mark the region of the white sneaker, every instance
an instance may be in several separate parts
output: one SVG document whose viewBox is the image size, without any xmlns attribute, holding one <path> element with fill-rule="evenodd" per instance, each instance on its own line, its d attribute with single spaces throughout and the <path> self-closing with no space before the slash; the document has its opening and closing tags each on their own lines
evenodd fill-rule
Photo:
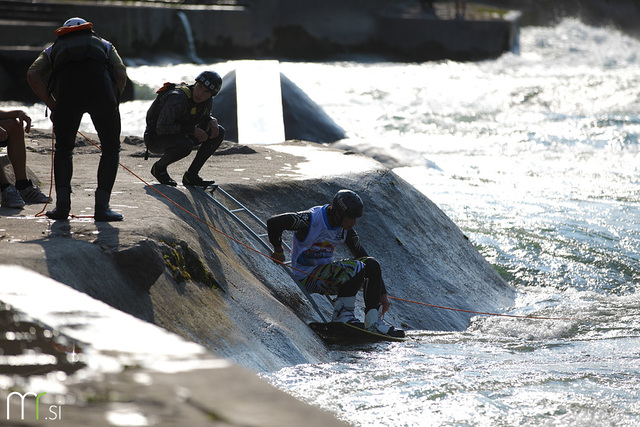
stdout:
<svg viewBox="0 0 640 427">
<path fill-rule="evenodd" d="M 29 203 L 46 203 L 52 201 L 49 197 L 43 193 L 41 191 L 37 186 L 32 184 L 32 185 L 23 189 L 19 191 L 20 195 L 24 202 Z"/>
<path fill-rule="evenodd" d="M 355 303 L 356 297 L 355 296 L 351 297 L 338 297 L 334 304 L 334 309 L 331 321 L 334 322 L 338 322 L 354 324 L 358 324 L 362 325 L 362 323 L 356 318 L 354 313 L 355 309 Z"/>
<path fill-rule="evenodd" d="M 394 337 L 399 337 L 401 338 L 406 337 L 404 331 L 399 329 L 395 329 L 393 326 L 388 324 L 384 321 L 382 313 L 377 309 L 370 309 L 365 315 L 365 329 L 369 331 Z"/>
<path fill-rule="evenodd" d="M 23 208 L 25 205 L 25 201 L 21 197 L 18 191 L 14 185 L 10 185 L 2 191 L 2 195 L 1 206 L 5 207 L 14 208 Z"/>
</svg>

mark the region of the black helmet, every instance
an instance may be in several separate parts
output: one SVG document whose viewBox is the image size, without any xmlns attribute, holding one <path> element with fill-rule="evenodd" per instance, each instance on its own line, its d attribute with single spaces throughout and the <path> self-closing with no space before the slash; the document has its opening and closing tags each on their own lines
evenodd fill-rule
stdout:
<svg viewBox="0 0 640 427">
<path fill-rule="evenodd" d="M 332 204 L 341 217 L 346 216 L 352 218 L 358 218 L 363 215 L 364 205 L 360 197 L 354 191 L 342 189 L 334 196 Z"/>
<path fill-rule="evenodd" d="M 204 85 L 207 89 L 211 91 L 212 95 L 215 96 L 219 93 L 222 85 L 222 79 L 218 73 L 211 71 L 204 71 L 194 81 L 199 82 Z"/>
</svg>

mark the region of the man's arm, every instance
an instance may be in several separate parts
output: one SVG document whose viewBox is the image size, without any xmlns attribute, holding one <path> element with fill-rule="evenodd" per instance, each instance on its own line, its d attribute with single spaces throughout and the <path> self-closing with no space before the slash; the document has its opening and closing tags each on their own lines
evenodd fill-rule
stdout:
<svg viewBox="0 0 640 427">
<path fill-rule="evenodd" d="M 22 110 L 12 110 L 10 111 L 0 111 L 0 120 L 11 119 L 16 119 L 20 120 L 22 128 L 24 129 L 26 133 L 29 133 L 31 128 L 31 118 Z M 0 137 L 0 141 L 4 141 L 5 138 Z"/>
<path fill-rule="evenodd" d="M 120 95 L 122 94 L 127 83 L 127 79 L 126 68 L 114 45 L 111 43 L 111 48 L 109 54 L 109 59 L 113 66 L 115 71 L 116 79 L 116 84 Z"/>
<path fill-rule="evenodd" d="M 44 51 L 43 51 L 29 68 L 27 74 L 27 79 L 29 84 L 33 91 L 40 100 L 45 103 L 50 110 L 53 111 L 55 107 L 56 101 L 54 96 L 47 85 L 45 78 L 51 71 L 51 65 L 49 60 Z"/>
<path fill-rule="evenodd" d="M 286 213 L 274 216 L 268 219 L 267 222 L 268 237 L 270 242 L 274 247 L 274 251 L 272 257 L 283 263 L 285 259 L 282 244 L 282 233 L 286 230 L 294 231 L 306 235 L 310 226 L 311 216 L 310 212 L 306 211 L 305 212 L 291 213 Z"/>
<path fill-rule="evenodd" d="M 368 255 L 361 243 L 359 237 L 354 229 L 347 230 L 347 235 L 345 241 L 345 243 L 353 255 L 357 258 L 368 257 Z"/>
<path fill-rule="evenodd" d="M 123 93 L 127 82 L 127 78 L 126 69 L 120 68 L 116 68 L 115 72 L 116 74 L 116 83 L 120 96 Z"/>
</svg>

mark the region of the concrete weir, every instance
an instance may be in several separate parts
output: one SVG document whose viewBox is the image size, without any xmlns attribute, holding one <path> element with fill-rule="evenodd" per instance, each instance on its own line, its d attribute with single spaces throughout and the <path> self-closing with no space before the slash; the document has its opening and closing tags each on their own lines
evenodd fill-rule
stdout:
<svg viewBox="0 0 640 427">
<path fill-rule="evenodd" d="M 182 413 L 187 420 L 213 416 L 242 425 L 340 425 L 338 421 L 273 389 L 243 370 L 265 372 L 296 364 L 330 362 L 330 351 L 306 324 L 318 320 L 313 308 L 283 269 L 261 253 L 249 249 L 252 239 L 230 218 L 214 206 L 200 190 L 183 187 L 171 188 L 154 183 L 148 171 L 152 161 L 144 162 L 141 138 L 125 138 L 120 162 L 152 184 L 146 187 L 135 175 L 120 170 L 110 205 L 126 216 L 122 223 L 100 223 L 81 216 L 92 214 L 97 149 L 78 145 L 74 159 L 72 213 L 80 216 L 69 221 L 52 221 L 36 216 L 42 205 L 28 205 L 22 210 L 0 208 L 0 258 L 2 283 L 0 298 L 15 314 L 5 329 L 30 320 L 51 332 L 42 335 L 49 346 L 39 345 L 32 354 L 54 347 L 74 361 L 80 347 L 83 366 L 65 376 L 47 376 L 47 384 L 31 374 L 8 378 L 26 392 L 36 385 L 75 397 L 63 410 L 75 413 L 64 425 L 87 426 L 87 416 L 103 419 L 116 409 L 152 418 L 161 425 L 170 425 Z M 367 207 L 357 229 L 368 252 L 379 260 L 391 296 L 430 304 L 496 313 L 513 304 L 514 291 L 483 258 L 451 220 L 425 196 L 388 169 L 369 157 L 312 143 L 289 141 L 272 145 L 241 146 L 227 142 L 205 166 L 201 174 L 209 176 L 261 218 L 285 211 L 294 211 L 329 202 L 337 190 L 348 187 L 361 195 Z M 386 319 L 398 327 L 411 330 L 465 330 L 471 314 L 431 308 L 395 300 Z M 50 134 L 33 130 L 28 137 L 29 164 L 35 176 L 46 177 L 50 166 Z M 170 167 L 169 173 L 179 174 L 189 165 L 187 158 Z M 326 299 L 318 298 L 320 307 L 329 317 L 331 308 Z M 181 369 L 159 372 L 163 362 Z M 206 364 L 230 361 L 223 370 Z M 33 373 L 43 369 L 35 357 Z M 357 314 L 362 317 L 362 302 L 359 296 Z M 255 407 L 263 408 L 258 423 Z M 217 400 L 221 390 L 226 399 Z"/>
<path fill-rule="evenodd" d="M 30 2 L 19 0 L 1 0 L 0 7 L 0 99 L 36 101 L 24 79 L 27 68 L 43 48 L 54 41 L 54 30 L 70 17 L 79 16 L 93 22 L 96 33 L 113 42 L 123 58 L 136 58 L 168 53 L 182 55 L 186 61 L 216 61 L 222 59 L 251 59 L 332 60 L 365 56 L 394 61 L 422 61 L 446 59 L 471 60 L 494 58 L 516 47 L 520 13 L 468 3 L 466 19 L 454 19 L 452 2 L 437 2 L 434 13 L 427 13 L 420 8 L 418 1 L 360 0 L 304 0 L 245 1 L 235 5 L 202 5 L 111 1 L 107 2 L 69 1 Z M 125 93 L 123 100 L 130 100 L 133 94 Z"/>
</svg>

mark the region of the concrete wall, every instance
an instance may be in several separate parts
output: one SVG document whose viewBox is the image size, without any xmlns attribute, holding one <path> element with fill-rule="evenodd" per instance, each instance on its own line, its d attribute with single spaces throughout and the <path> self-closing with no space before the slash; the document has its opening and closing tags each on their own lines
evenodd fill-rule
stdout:
<svg viewBox="0 0 640 427">
<path fill-rule="evenodd" d="M 420 12 L 415 1 L 357 0 L 274 0 L 254 2 L 250 8 L 238 6 L 159 6 L 112 2 L 106 5 L 90 2 L 46 3 L 47 13 L 38 14 L 39 4 L 30 4 L 39 21 L 0 20 L 0 100 L 36 101 L 24 77 L 28 67 L 42 49 L 55 39 L 54 31 L 68 17 L 79 16 L 93 22 L 96 33 L 113 42 L 123 57 L 144 57 L 164 53 L 183 54 L 188 61 L 189 46 L 185 26 L 179 15 L 184 15 L 192 33 L 196 55 L 205 60 L 232 59 L 261 59 L 326 60 L 341 55 L 368 54 L 399 61 L 420 61 L 444 59 L 471 60 L 493 58 L 512 48 L 517 42 L 519 14 L 508 14 L 502 19 L 463 20 L 441 19 Z M 133 94 L 125 94 L 125 101 Z"/>
<path fill-rule="evenodd" d="M 188 48 L 185 28 L 177 14 L 184 13 L 189 21 L 198 52 L 205 56 L 221 56 L 219 48 L 232 45 L 243 51 L 252 46 L 251 29 L 252 14 L 241 7 L 162 7 L 119 5 L 99 6 L 92 4 L 72 4 L 67 7 L 68 16 L 80 16 L 94 23 L 94 31 L 113 42 L 117 47 L 122 56 L 137 57 L 162 52 L 186 53 Z"/>
</svg>

